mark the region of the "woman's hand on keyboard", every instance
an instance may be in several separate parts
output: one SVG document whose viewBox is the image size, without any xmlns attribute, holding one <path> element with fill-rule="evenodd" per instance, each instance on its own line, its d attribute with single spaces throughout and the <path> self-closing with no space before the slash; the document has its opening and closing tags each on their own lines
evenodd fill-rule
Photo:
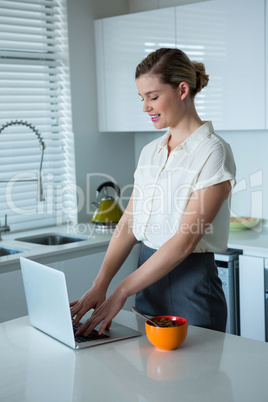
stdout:
<svg viewBox="0 0 268 402">
<path fill-rule="evenodd" d="M 111 325 L 113 318 L 117 315 L 124 305 L 127 298 L 119 285 L 109 297 L 100 306 L 96 308 L 92 315 L 79 329 L 77 333 L 78 335 L 84 332 L 84 336 L 87 336 L 96 326 L 102 322 L 99 332 L 97 333 L 102 334 L 105 329 L 109 329 Z"/>
<path fill-rule="evenodd" d="M 75 301 L 71 303 L 70 304 L 71 313 L 71 317 L 74 318 L 73 325 L 76 325 L 87 312 L 91 309 L 97 309 L 102 305 L 106 298 L 106 289 L 102 289 L 98 287 L 93 285 L 82 297 Z"/>
</svg>

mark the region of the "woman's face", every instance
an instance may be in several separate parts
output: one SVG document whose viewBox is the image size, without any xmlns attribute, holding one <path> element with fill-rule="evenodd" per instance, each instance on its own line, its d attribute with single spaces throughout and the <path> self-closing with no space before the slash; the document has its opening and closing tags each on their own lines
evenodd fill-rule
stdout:
<svg viewBox="0 0 268 402">
<path fill-rule="evenodd" d="M 174 89 L 171 85 L 162 83 L 159 79 L 157 75 L 143 74 L 136 81 L 138 92 L 142 99 L 143 103 L 143 111 L 149 115 L 156 129 L 163 129 L 169 127 L 176 127 L 180 120 L 183 112 L 183 105 L 180 87 Z"/>
</svg>

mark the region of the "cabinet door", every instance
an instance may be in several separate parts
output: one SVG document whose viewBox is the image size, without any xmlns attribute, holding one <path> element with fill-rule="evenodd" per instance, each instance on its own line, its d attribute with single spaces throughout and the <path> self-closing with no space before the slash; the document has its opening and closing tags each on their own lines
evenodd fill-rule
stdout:
<svg viewBox="0 0 268 402">
<path fill-rule="evenodd" d="M 142 110 L 141 98 L 139 97 L 135 82 L 135 70 L 140 61 L 152 51 L 161 47 L 175 47 L 175 8 L 162 9 L 97 20 L 95 24 L 97 71 L 98 97 L 99 131 L 155 131 L 152 123 L 146 114 Z"/>
<path fill-rule="evenodd" d="M 266 7 L 265 5 L 266 13 L 265 19 L 266 23 L 266 36 L 265 41 L 266 45 L 268 42 L 268 0 L 266 0 Z M 266 75 L 266 94 L 268 94 L 268 57 L 267 44 L 266 46 L 266 73 L 265 71 Z M 268 99 L 266 99 L 266 129 L 268 129 Z"/>
<path fill-rule="evenodd" d="M 23 284 L 21 269 L 17 270 L 1 274 L 0 287 L 0 307 L 1 305 L 0 314 L 0 322 L 2 322 L 18 318 L 24 316 L 28 314 L 25 295 Z"/>
<path fill-rule="evenodd" d="M 70 302 L 78 299 L 92 286 L 93 282 L 96 277 L 106 252 L 99 252 L 99 253 L 83 256 L 59 262 L 56 268 L 64 272 L 68 291 L 68 295 Z"/>
<path fill-rule="evenodd" d="M 240 314 L 240 322 L 241 336 L 264 341 L 265 339 L 265 297 L 264 274 L 264 259 L 259 257 L 247 256 L 243 255 L 239 257 L 239 268 Z"/>
<path fill-rule="evenodd" d="M 186 52 L 190 59 L 203 62 L 210 77 L 209 84 L 196 98 L 196 105 L 198 113 L 203 120 L 212 120 L 216 130 L 234 130 L 265 129 L 265 95 L 264 46 L 264 0 L 213 0 L 182 6 L 176 7 L 176 23 L 177 47 Z"/>
</svg>

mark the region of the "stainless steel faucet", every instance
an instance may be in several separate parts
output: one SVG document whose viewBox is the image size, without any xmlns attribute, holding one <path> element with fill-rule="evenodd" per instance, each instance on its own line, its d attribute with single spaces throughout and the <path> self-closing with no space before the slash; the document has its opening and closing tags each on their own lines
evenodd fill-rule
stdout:
<svg viewBox="0 0 268 402">
<path fill-rule="evenodd" d="M 0 241 L 2 240 L 1 233 L 5 232 L 5 233 L 10 231 L 10 228 L 7 224 L 7 215 L 5 215 L 5 225 L 3 226 L 1 226 L 1 220 L 0 223 Z"/>
<path fill-rule="evenodd" d="M 31 129 L 38 138 L 39 144 L 40 142 L 41 154 L 41 158 L 39 170 L 39 175 L 37 180 L 32 179 L 26 180 L 15 180 L 21 182 L 38 181 L 38 200 L 41 202 L 45 201 L 44 195 L 43 192 L 42 171 L 43 157 L 44 156 L 45 144 L 40 134 L 36 128 L 31 124 L 26 121 L 19 121 L 15 120 L 17 121 L 11 121 L 7 123 L 4 124 L 0 129 L 0 135 L 3 130 L 9 126 L 16 125 L 21 125 L 26 126 Z M 0 182 L 3 183 L 7 183 L 13 180 L 1 180 Z"/>
</svg>

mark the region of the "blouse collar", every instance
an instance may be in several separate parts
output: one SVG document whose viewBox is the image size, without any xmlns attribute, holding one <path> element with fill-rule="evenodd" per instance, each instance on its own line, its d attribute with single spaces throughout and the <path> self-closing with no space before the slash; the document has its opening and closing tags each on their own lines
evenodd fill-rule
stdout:
<svg viewBox="0 0 268 402">
<path fill-rule="evenodd" d="M 191 154 L 194 150 L 204 139 L 208 137 L 212 134 L 214 133 L 214 129 L 213 125 L 211 121 L 208 121 L 203 124 L 195 131 L 184 141 L 174 149 L 181 149 L 183 148 L 186 152 L 187 154 Z M 171 135 L 169 129 L 160 139 L 158 153 L 164 148 L 167 147 L 168 142 Z"/>
</svg>

